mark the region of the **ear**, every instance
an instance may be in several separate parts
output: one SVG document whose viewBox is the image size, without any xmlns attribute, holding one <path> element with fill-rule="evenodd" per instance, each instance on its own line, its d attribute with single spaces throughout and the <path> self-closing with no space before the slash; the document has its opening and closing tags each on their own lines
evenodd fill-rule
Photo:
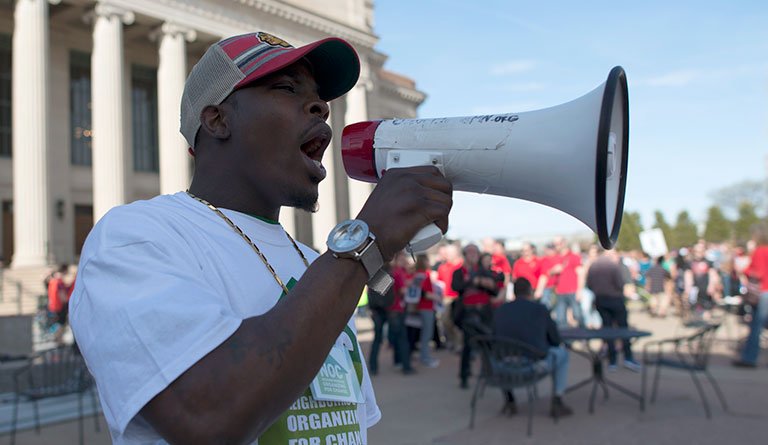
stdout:
<svg viewBox="0 0 768 445">
<path fill-rule="evenodd" d="M 201 127 L 201 131 L 204 131 L 213 138 L 221 140 L 228 140 L 231 134 L 230 125 L 230 119 L 224 106 L 221 104 L 219 105 L 210 105 L 205 107 L 201 113 L 200 119 Z"/>
</svg>

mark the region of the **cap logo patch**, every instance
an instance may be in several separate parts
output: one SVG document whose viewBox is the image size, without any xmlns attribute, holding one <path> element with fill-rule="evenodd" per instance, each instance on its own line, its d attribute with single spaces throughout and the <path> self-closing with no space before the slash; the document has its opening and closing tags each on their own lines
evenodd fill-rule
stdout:
<svg viewBox="0 0 768 445">
<path fill-rule="evenodd" d="M 264 32 L 258 32 L 257 37 L 263 42 L 272 46 L 279 46 L 287 48 L 292 48 L 294 47 L 284 40 L 280 38 Z"/>
</svg>

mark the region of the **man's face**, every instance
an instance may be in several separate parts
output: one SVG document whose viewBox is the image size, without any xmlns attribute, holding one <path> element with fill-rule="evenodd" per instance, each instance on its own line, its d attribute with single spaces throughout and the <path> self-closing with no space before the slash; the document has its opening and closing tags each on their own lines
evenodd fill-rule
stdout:
<svg viewBox="0 0 768 445">
<path fill-rule="evenodd" d="M 252 198 L 274 207 L 288 206 L 311 210 L 315 207 L 318 197 L 318 183 L 324 179 L 326 173 L 320 162 L 330 141 L 332 132 L 326 121 L 329 114 L 328 105 L 318 97 L 316 82 L 306 61 L 300 61 L 234 92 L 227 100 L 231 109 L 231 135 L 235 152 L 231 167 L 232 173 L 241 177 Z"/>
<path fill-rule="evenodd" d="M 475 265 L 479 263 L 480 253 L 478 247 L 474 245 L 470 245 L 465 248 L 464 256 L 465 258 L 465 262 L 471 265 Z"/>
<path fill-rule="evenodd" d="M 533 250 L 531 245 L 527 244 L 524 244 L 522 248 L 522 256 L 526 258 L 529 258 L 533 256 Z"/>
</svg>

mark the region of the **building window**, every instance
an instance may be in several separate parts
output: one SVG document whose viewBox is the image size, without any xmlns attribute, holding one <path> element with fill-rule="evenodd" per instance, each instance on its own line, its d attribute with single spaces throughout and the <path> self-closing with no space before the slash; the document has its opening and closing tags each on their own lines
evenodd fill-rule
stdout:
<svg viewBox="0 0 768 445">
<path fill-rule="evenodd" d="M 6 34 L 0 34 L 0 157 L 11 157 L 12 153 L 12 106 L 11 101 L 12 93 L 11 89 L 12 67 L 11 36 Z"/>
<path fill-rule="evenodd" d="M 74 204 L 74 228 L 75 232 L 74 237 L 74 247 L 77 255 L 81 255 L 82 248 L 88 235 L 93 227 L 93 205 L 82 205 Z"/>
<path fill-rule="evenodd" d="M 90 166 L 92 162 L 92 126 L 91 109 L 92 105 L 91 96 L 91 62 L 89 54 L 73 50 L 70 54 L 70 109 L 71 123 L 70 127 L 71 141 L 71 164 L 76 165 Z"/>
<path fill-rule="evenodd" d="M 156 68 L 132 65 L 132 100 L 133 144 L 133 163 L 135 171 L 154 172 L 159 172 L 158 133 L 157 73 Z"/>
</svg>

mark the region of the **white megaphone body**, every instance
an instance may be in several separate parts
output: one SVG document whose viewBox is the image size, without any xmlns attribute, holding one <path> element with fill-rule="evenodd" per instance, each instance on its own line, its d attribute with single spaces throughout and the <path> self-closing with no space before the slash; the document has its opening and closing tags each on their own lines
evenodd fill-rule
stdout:
<svg viewBox="0 0 768 445">
<path fill-rule="evenodd" d="M 398 119 L 362 122 L 346 126 L 342 136 L 342 156 L 346 172 L 351 178 L 375 183 L 387 169 L 433 164 L 452 182 L 454 190 L 513 197 L 546 205 L 563 211 L 577 218 L 596 232 L 601 245 L 606 248 L 612 248 L 617 239 L 622 218 L 628 159 L 628 92 L 625 72 L 621 67 L 613 67 L 605 83 L 578 99 L 553 107 L 529 112 L 433 119 Z M 432 223 L 420 231 L 408 246 L 412 252 L 423 252 L 441 239 L 443 233 Z"/>
</svg>

